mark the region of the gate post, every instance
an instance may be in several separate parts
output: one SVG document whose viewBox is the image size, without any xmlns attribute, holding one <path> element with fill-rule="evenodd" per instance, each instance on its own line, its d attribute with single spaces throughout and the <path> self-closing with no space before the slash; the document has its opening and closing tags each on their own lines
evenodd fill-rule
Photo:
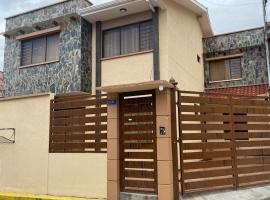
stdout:
<svg viewBox="0 0 270 200">
<path fill-rule="evenodd" d="M 107 199 L 110 200 L 119 200 L 120 198 L 120 180 L 119 153 L 119 103 L 118 98 L 119 100 L 118 94 L 114 93 L 110 94 L 108 94 L 108 101 L 113 101 L 116 103 L 108 103 L 107 114 L 107 152 L 108 150 L 107 157 Z"/>
<path fill-rule="evenodd" d="M 172 94 L 176 90 L 167 88 L 162 91 L 157 91 L 156 96 L 156 114 L 157 136 L 157 160 L 158 182 L 158 200 L 175 200 L 179 198 L 178 191 L 179 193 L 178 185 L 178 181 L 176 184 L 175 177 L 178 180 L 178 170 L 176 173 L 174 162 L 179 162 L 175 160 L 175 156 L 173 153 L 173 148 L 175 148 L 174 142 L 176 134 L 174 126 L 171 120 L 175 121 L 174 117 L 174 110 L 176 105 L 171 105 L 174 101 L 171 99 L 176 97 Z"/>
</svg>

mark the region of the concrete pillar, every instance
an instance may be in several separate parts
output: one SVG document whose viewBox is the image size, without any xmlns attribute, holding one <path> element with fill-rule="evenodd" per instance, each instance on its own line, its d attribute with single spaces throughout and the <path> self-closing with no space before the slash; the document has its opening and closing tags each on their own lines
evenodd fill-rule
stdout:
<svg viewBox="0 0 270 200">
<path fill-rule="evenodd" d="M 157 160 L 158 182 L 158 200 L 174 200 L 174 189 L 173 166 L 172 142 L 172 135 L 171 112 L 171 93 L 170 89 L 166 89 L 163 91 L 157 91 L 156 98 L 156 106 L 157 138 Z M 165 128 L 166 134 L 160 134 L 160 128 Z"/>
<path fill-rule="evenodd" d="M 119 153 L 119 103 L 118 94 L 108 94 L 108 99 L 116 99 L 117 103 L 113 105 L 108 105 L 108 109 L 107 130 L 107 153 L 108 151 L 107 158 L 107 199 L 110 200 L 119 200 L 120 192 L 120 180 Z"/>
</svg>

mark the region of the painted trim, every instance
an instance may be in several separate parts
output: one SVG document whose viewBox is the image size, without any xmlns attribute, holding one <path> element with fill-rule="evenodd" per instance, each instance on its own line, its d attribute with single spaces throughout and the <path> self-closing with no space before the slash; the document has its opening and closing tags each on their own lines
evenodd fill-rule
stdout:
<svg viewBox="0 0 270 200">
<path fill-rule="evenodd" d="M 102 24 L 99 20 L 97 23 L 96 21 L 96 87 L 100 87 L 101 85 L 101 66 L 102 50 Z"/>
<path fill-rule="evenodd" d="M 154 80 L 160 80 L 160 67 L 159 44 L 159 8 L 156 7 L 155 10 L 155 12 L 153 12 L 153 18 L 152 16 L 153 24 L 153 64 Z"/>
<path fill-rule="evenodd" d="M 115 59 L 126 57 L 134 56 L 143 54 L 152 53 L 153 53 L 153 50 L 149 50 L 145 51 L 141 51 L 133 53 L 127 54 L 117 56 L 102 58 L 101 61 L 103 61 Z"/>
<path fill-rule="evenodd" d="M 213 57 L 204 59 L 207 61 L 213 61 L 220 60 L 224 60 L 232 58 L 244 57 L 242 56 L 245 54 L 241 53 L 239 54 L 229 55 L 225 56 Z"/>
<path fill-rule="evenodd" d="M 30 33 L 22 35 L 16 37 L 16 40 L 22 40 L 31 39 L 37 37 L 38 37 L 50 34 L 55 33 L 61 32 L 61 26 L 57 26 L 57 27 L 50 28 L 38 31 L 37 31 Z"/>
</svg>

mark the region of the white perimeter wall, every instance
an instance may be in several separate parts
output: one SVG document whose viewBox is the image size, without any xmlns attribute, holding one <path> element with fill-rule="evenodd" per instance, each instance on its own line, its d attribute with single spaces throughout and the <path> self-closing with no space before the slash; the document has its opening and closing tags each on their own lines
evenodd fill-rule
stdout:
<svg viewBox="0 0 270 200">
<path fill-rule="evenodd" d="M 5 192 L 18 192 L 38 194 L 44 194 L 68 196 L 102 198 L 106 198 L 107 188 L 107 154 L 48 154 L 49 140 L 49 108 L 52 95 L 48 94 L 43 95 L 33 96 L 18 98 L 4 99 L 0 99 L 0 128 L 16 128 L 16 140 L 15 144 L 4 144 L 0 143 L 0 191 Z M 0 135 L 4 135 L 1 131 Z"/>
</svg>

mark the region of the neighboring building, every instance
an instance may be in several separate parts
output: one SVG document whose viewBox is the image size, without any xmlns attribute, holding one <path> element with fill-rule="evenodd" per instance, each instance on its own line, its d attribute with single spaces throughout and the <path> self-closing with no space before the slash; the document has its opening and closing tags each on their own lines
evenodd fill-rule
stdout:
<svg viewBox="0 0 270 200">
<path fill-rule="evenodd" d="M 264 39 L 264 32 L 262 28 L 255 28 L 257 29 L 252 29 L 205 38 L 203 41 L 204 47 L 205 75 L 205 89 L 209 92 L 217 92 L 252 96 L 263 95 L 267 93 L 268 89 L 268 77 L 266 61 L 266 57 Z"/>
<path fill-rule="evenodd" d="M 96 92 L 96 87 L 109 85 L 157 80 L 168 80 L 173 77 L 178 82 L 181 89 L 203 91 L 204 87 L 203 49 L 202 38 L 212 35 L 207 9 L 195 1 L 187 0 L 155 0 L 151 1 L 131 0 L 119 0 L 95 6 L 85 0 L 66 0 L 59 3 L 10 17 L 6 19 L 6 30 L 4 34 L 6 38 L 4 66 L 5 80 L 5 96 L 12 96 L 51 91 L 58 93 L 77 91 Z"/>
<path fill-rule="evenodd" d="M 2 97 L 3 96 L 4 84 L 3 72 L 1 70 L 0 73 L 0 97 Z"/>
</svg>

